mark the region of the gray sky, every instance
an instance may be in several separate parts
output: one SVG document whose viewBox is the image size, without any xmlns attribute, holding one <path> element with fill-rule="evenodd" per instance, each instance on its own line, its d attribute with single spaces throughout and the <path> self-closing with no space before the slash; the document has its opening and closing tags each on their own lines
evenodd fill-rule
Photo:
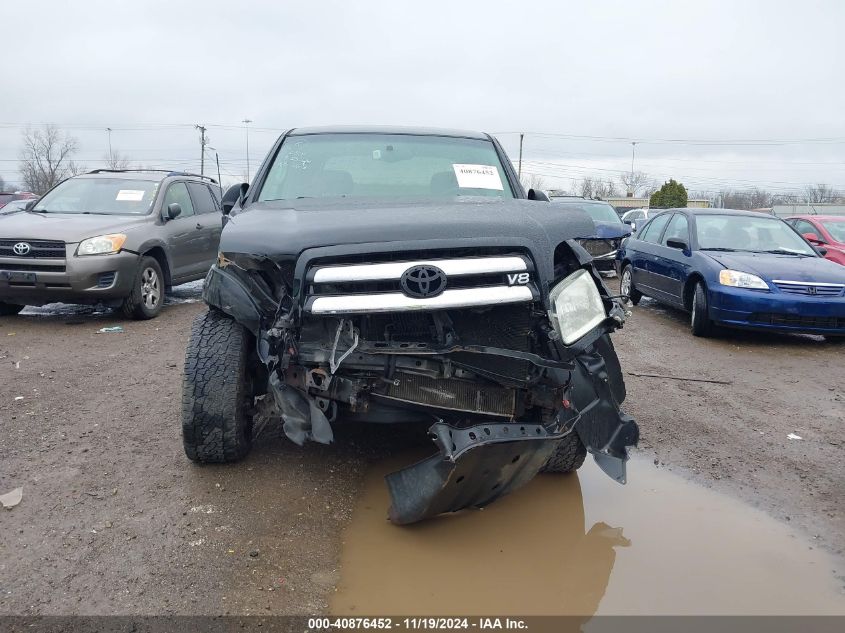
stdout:
<svg viewBox="0 0 845 633">
<path fill-rule="evenodd" d="M 246 171 L 244 118 L 251 118 L 250 153 L 253 170 L 281 129 L 292 126 L 357 123 L 412 124 L 478 129 L 497 134 L 515 162 L 519 131 L 526 132 L 524 172 L 541 174 L 549 186 L 567 186 L 584 175 L 614 177 L 631 166 L 631 140 L 638 140 L 636 167 L 659 182 L 673 176 L 693 190 L 761 186 L 778 192 L 799 189 L 807 182 L 824 182 L 845 191 L 845 82 L 843 78 L 845 1 L 694 2 L 583 1 L 349 2 L 89 1 L 30 0 L 4 4 L 1 66 L 5 79 L 0 108 L 0 176 L 16 182 L 21 130 L 28 125 L 55 122 L 79 139 L 78 161 L 95 168 L 108 153 L 106 126 L 112 128 L 112 146 L 134 161 L 150 166 L 199 170 L 199 142 L 192 124 L 205 123 L 229 180 Z"/>
</svg>

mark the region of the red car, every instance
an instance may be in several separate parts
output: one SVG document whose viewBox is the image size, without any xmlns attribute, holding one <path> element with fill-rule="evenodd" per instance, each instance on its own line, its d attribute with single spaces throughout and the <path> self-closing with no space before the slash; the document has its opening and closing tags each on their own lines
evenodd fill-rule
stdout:
<svg viewBox="0 0 845 633">
<path fill-rule="evenodd" d="M 23 192 L 20 191 L 16 192 L 0 192 L 0 209 L 4 206 L 9 202 L 14 200 L 25 199 L 36 199 L 38 196 L 33 193 L 29 192 Z"/>
<path fill-rule="evenodd" d="M 802 215 L 786 218 L 786 222 L 793 226 L 806 240 L 815 246 L 822 247 L 827 250 L 825 258 L 845 266 L 845 216 L 823 215 Z"/>
</svg>

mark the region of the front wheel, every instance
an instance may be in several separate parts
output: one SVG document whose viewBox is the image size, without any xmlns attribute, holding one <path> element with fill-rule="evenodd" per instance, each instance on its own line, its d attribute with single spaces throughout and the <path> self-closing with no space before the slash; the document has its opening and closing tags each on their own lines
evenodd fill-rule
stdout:
<svg viewBox="0 0 845 633">
<path fill-rule="evenodd" d="M 23 305 L 4 303 L 6 302 L 0 302 L 0 316 L 11 316 L 16 315 L 22 311 L 25 306 Z"/>
<path fill-rule="evenodd" d="M 707 293 L 702 281 L 697 282 L 693 293 L 690 325 L 692 333 L 696 336 L 703 337 L 707 337 L 712 336 L 714 329 L 713 323 L 709 316 Z"/>
<path fill-rule="evenodd" d="M 622 272 L 620 284 L 620 294 L 625 298 L 630 301 L 632 305 L 637 306 L 643 295 L 634 287 L 633 280 L 633 272 L 631 264 L 626 264 Z"/>
<path fill-rule="evenodd" d="M 252 446 L 252 417 L 253 393 L 249 362 L 249 355 L 252 336 L 245 328 L 225 314 L 212 310 L 197 316 L 193 323 L 185 358 L 182 402 L 182 429 L 184 450 L 189 459 L 196 462 L 219 463 L 236 461 L 247 455 Z"/>
<path fill-rule="evenodd" d="M 153 257 L 146 256 L 141 258 L 140 265 L 135 277 L 130 295 L 123 301 L 122 308 L 123 313 L 128 317 L 140 320 L 155 318 L 160 312 L 164 301 L 164 276 L 159 262 Z"/>
<path fill-rule="evenodd" d="M 545 464 L 539 471 L 545 473 L 566 473 L 573 472 L 582 466 L 586 457 L 587 451 L 580 438 L 574 430 L 566 435 Z"/>
</svg>

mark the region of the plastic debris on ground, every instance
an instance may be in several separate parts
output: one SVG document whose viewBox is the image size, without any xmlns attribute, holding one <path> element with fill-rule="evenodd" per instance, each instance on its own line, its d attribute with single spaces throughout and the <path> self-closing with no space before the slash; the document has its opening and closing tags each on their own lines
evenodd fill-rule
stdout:
<svg viewBox="0 0 845 633">
<path fill-rule="evenodd" d="M 0 504 L 7 509 L 11 509 L 19 504 L 22 499 L 23 488 L 20 487 L 0 496 Z"/>
<path fill-rule="evenodd" d="M 787 435 L 787 438 L 791 440 L 800 440 L 804 439 L 800 436 L 794 433 L 791 433 Z"/>
<path fill-rule="evenodd" d="M 109 327 L 104 327 L 98 330 L 98 333 L 122 333 L 124 330 L 122 326 L 111 326 Z"/>
</svg>

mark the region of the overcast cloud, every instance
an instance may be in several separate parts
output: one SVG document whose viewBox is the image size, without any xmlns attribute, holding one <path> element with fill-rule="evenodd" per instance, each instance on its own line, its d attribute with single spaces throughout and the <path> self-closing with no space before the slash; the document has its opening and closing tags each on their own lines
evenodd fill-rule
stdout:
<svg viewBox="0 0 845 633">
<path fill-rule="evenodd" d="M 109 151 L 105 127 L 112 127 L 112 146 L 134 162 L 152 166 L 199 169 L 198 133 L 190 125 L 204 123 L 230 181 L 246 169 L 244 118 L 252 119 L 250 155 L 253 169 L 281 129 L 294 126 L 343 123 L 413 124 L 478 129 L 498 134 L 515 161 L 519 131 L 526 132 L 525 171 L 543 175 L 549 185 L 567 186 L 575 176 L 614 176 L 631 167 L 631 140 L 638 140 L 636 168 L 661 181 L 673 175 L 693 190 L 757 185 L 781 192 L 822 181 L 845 191 L 845 82 L 843 78 L 845 5 L 842 1 L 694 2 L 501 2 L 485 1 L 365 2 L 75 1 L 20 0 L 3 3 L 2 67 L 4 78 L 0 111 L 0 176 L 16 182 L 21 129 L 52 121 L 80 139 L 79 162 L 98 167 Z M 725 140 L 779 141 L 775 144 L 713 144 Z M 697 143 L 653 142 L 683 138 Z"/>
</svg>

